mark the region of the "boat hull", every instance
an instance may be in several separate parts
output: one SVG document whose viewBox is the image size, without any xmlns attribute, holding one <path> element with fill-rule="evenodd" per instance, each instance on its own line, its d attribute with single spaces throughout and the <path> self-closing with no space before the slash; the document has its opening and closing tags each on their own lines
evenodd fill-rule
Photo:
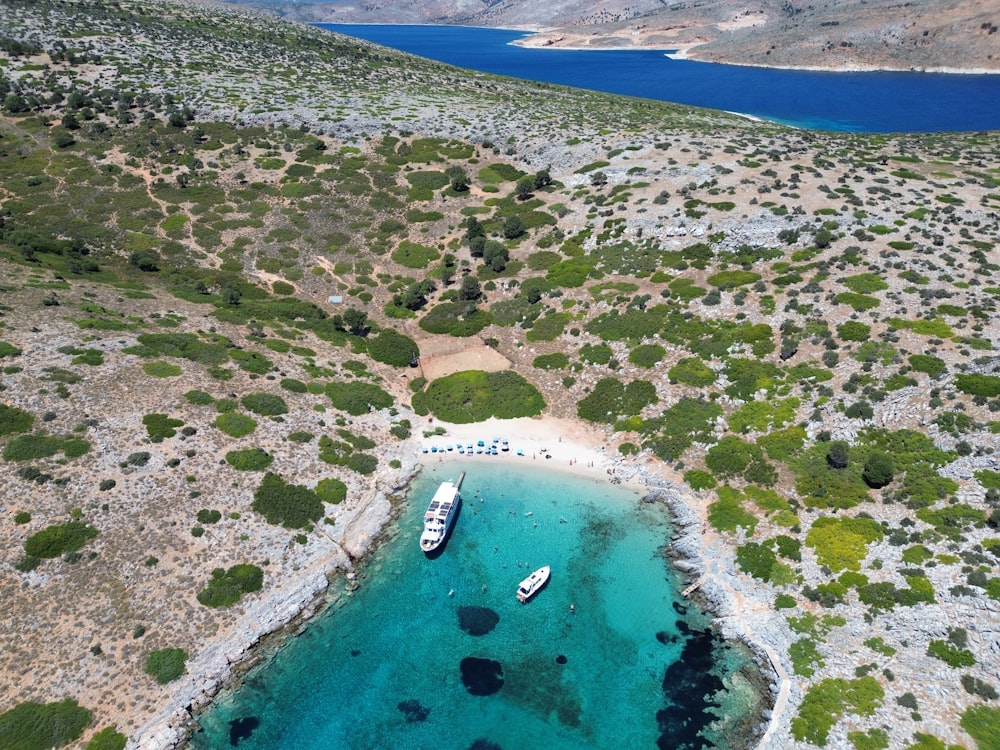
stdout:
<svg viewBox="0 0 1000 750">
<path fill-rule="evenodd" d="M 461 503 L 460 487 L 462 478 L 456 483 L 444 482 L 440 485 L 424 515 L 424 528 L 419 541 L 422 551 L 428 554 L 438 550 L 445 542 L 451 531 Z"/>
<path fill-rule="evenodd" d="M 534 572 L 520 583 L 516 594 L 517 598 L 522 604 L 527 602 L 537 594 L 547 583 L 550 577 L 550 566 L 544 566 Z"/>
</svg>

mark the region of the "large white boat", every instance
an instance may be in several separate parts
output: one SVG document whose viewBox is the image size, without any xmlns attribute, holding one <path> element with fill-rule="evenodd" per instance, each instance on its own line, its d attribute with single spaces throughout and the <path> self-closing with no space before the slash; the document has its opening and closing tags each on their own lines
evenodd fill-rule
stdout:
<svg viewBox="0 0 1000 750">
<path fill-rule="evenodd" d="M 521 603 L 525 603 L 539 591 L 543 587 L 550 577 L 550 566 L 544 566 L 535 571 L 527 578 L 521 581 L 518 587 L 517 594 L 517 598 Z"/>
<path fill-rule="evenodd" d="M 460 488 L 465 475 L 464 471 L 455 482 L 446 481 L 441 484 L 432 499 L 424 515 L 424 528 L 420 538 L 421 549 L 426 553 L 432 552 L 442 545 L 451 529 L 458 511 L 461 501 Z"/>
</svg>

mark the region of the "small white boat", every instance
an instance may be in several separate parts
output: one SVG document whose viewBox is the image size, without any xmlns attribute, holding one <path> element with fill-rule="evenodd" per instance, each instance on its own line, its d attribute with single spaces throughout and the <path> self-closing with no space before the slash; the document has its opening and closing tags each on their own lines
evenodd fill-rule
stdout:
<svg viewBox="0 0 1000 750">
<path fill-rule="evenodd" d="M 521 603 L 525 603 L 537 593 L 548 582 L 550 575 L 550 566 L 544 566 L 535 571 L 527 578 L 521 581 L 518 587 L 517 594 L 517 598 Z"/>
</svg>

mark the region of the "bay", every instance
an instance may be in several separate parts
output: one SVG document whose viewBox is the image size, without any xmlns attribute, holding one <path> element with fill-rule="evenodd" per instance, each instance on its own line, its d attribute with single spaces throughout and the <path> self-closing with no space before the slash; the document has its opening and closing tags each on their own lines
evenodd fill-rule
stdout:
<svg viewBox="0 0 1000 750">
<path fill-rule="evenodd" d="M 575 50 L 524 48 L 510 43 L 529 34 L 523 31 L 454 26 L 318 24 L 320 27 L 463 68 L 531 80 L 729 111 L 800 127 L 838 131 L 888 133 L 992 130 L 1000 127 L 1000 75 L 905 72 L 837 72 L 790 70 L 675 60 L 666 57 L 666 50 Z"/>
<path fill-rule="evenodd" d="M 510 458 L 448 461 L 427 466 L 413 483 L 393 536 L 362 568 L 362 587 L 340 599 L 200 718 L 203 730 L 192 738 L 193 748 L 380 750 L 384 748 L 598 750 L 614 748 L 728 748 L 732 739 L 746 737 L 762 707 L 756 686 L 746 677 L 757 672 L 743 646 L 722 642 L 708 626 L 709 617 L 680 599 L 677 579 L 665 554 L 671 523 L 663 504 L 642 503 L 637 493 L 607 483 L 519 464 L 513 471 Z M 454 479 L 465 469 L 462 509 L 444 551 L 431 559 L 418 546 L 423 511 L 441 480 Z M 549 584 L 524 606 L 514 598 L 518 582 L 544 563 L 553 568 Z M 476 686 L 462 670 L 471 666 L 484 682 Z M 496 672 L 503 684 L 487 685 Z"/>
</svg>

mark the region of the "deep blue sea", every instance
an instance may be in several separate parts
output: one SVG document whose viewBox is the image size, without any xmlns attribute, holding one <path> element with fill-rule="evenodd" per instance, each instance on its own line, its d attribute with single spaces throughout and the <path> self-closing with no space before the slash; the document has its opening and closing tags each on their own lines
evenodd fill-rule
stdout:
<svg viewBox="0 0 1000 750">
<path fill-rule="evenodd" d="M 363 586 L 338 600 L 263 666 L 249 673 L 240 689 L 225 693 L 202 719 L 203 730 L 192 739 L 194 748 L 260 750 L 574 750 L 728 748 L 730 738 L 747 736 L 747 723 L 763 709 L 746 675 L 757 671 L 743 648 L 721 642 L 707 627 L 707 617 L 679 598 L 674 571 L 664 553 L 670 534 L 669 516 L 661 504 L 641 504 L 639 495 L 606 482 L 542 470 L 511 455 L 495 459 L 460 459 L 430 464 L 412 484 L 394 536 L 363 566 Z M 424 556 L 418 544 L 423 511 L 440 482 L 465 469 L 462 509 L 446 546 L 435 558 Z M 514 597 L 519 581 L 546 563 L 553 569 L 548 585 L 523 606 Z"/>
<path fill-rule="evenodd" d="M 1000 75 L 970 75 L 905 72 L 832 72 L 798 71 L 670 60 L 663 50 L 625 50 L 587 51 L 524 48 L 509 43 L 528 34 L 519 31 L 455 26 L 361 25 L 318 24 L 322 27 L 464 68 L 556 84 L 736 112 L 796 126 L 841 131 L 906 132 L 973 131 L 1000 129 Z"/>
</svg>

